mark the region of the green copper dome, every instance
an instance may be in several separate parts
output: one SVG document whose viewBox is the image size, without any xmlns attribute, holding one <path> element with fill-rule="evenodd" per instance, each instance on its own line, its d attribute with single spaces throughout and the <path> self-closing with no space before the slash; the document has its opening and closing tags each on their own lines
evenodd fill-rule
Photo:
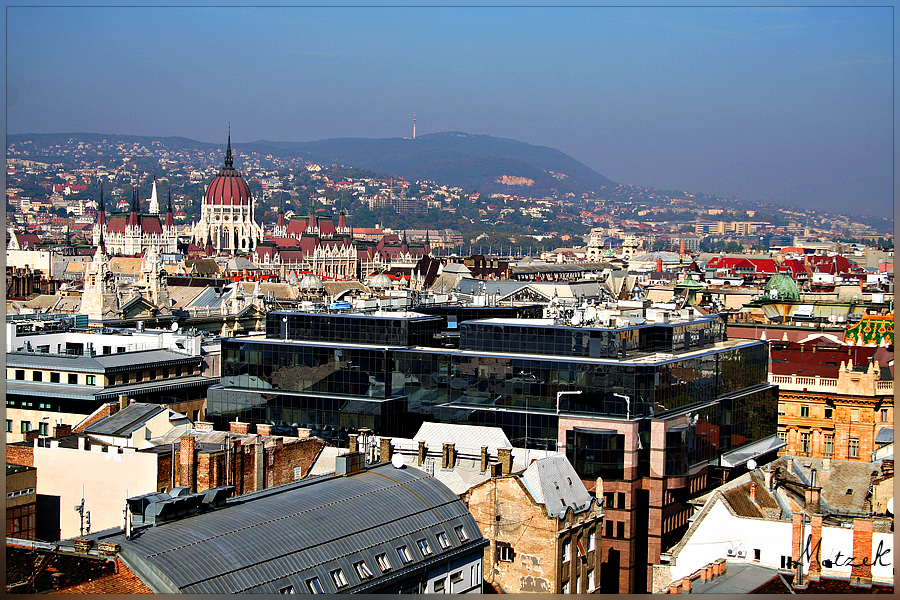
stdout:
<svg viewBox="0 0 900 600">
<path fill-rule="evenodd" d="M 788 276 L 780 274 L 774 274 L 768 281 L 765 287 L 765 296 L 774 297 L 781 300 L 799 300 L 800 296 L 798 287 L 792 278 Z M 773 290 L 778 293 L 773 294 Z"/>
</svg>

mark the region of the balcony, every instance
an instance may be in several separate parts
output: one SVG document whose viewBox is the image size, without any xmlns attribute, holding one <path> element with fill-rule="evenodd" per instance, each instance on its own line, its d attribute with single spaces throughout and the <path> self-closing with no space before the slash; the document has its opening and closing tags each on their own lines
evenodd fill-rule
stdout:
<svg viewBox="0 0 900 600">
<path fill-rule="evenodd" d="M 838 393 L 839 378 L 825 378 L 818 376 L 813 377 L 793 375 L 775 375 L 769 372 L 768 377 L 769 383 L 778 385 L 780 389 L 787 391 L 801 391 L 827 393 Z M 882 380 L 875 382 L 875 395 L 880 396 L 889 395 L 893 395 L 894 385 L 893 380 Z"/>
</svg>

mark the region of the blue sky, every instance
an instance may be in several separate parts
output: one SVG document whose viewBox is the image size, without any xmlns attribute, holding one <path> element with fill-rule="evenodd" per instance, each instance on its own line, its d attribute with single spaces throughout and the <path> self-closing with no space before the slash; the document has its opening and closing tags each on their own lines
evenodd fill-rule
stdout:
<svg viewBox="0 0 900 600">
<path fill-rule="evenodd" d="M 746 8 L 726 7 L 288 8 L 215 7 L 204 8 L 7 7 L 7 129 L 8 133 L 87 132 L 171 136 L 221 143 L 231 122 L 234 144 L 261 139 L 303 141 L 341 137 L 397 137 L 410 135 L 414 111 L 419 135 L 443 130 L 487 134 L 557 148 L 617 182 L 862 214 L 893 215 L 893 7 Z"/>
</svg>

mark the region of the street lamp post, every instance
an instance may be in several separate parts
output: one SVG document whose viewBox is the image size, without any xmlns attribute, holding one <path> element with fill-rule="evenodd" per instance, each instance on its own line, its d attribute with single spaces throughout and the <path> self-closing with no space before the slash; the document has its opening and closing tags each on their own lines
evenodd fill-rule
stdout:
<svg viewBox="0 0 900 600">
<path fill-rule="evenodd" d="M 556 399 L 556 414 L 559 415 L 560 413 L 560 401 L 562 396 L 568 394 L 575 395 L 582 394 L 582 390 L 577 390 L 573 391 L 558 391 Z"/>
</svg>

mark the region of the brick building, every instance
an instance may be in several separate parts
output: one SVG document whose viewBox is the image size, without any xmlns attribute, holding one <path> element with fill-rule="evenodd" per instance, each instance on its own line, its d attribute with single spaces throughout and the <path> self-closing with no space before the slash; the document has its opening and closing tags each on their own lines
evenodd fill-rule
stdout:
<svg viewBox="0 0 900 600">
<path fill-rule="evenodd" d="M 894 388 L 893 383 L 893 348 L 838 345 L 820 338 L 806 343 L 772 342 L 769 382 L 779 385 L 778 435 L 788 444 L 780 453 L 801 457 L 830 458 L 842 460 L 870 461 L 878 446 L 876 440 L 883 429 L 893 429 Z"/>
<path fill-rule="evenodd" d="M 6 536 L 21 539 L 35 539 L 36 529 L 36 470 L 32 467 L 6 462 Z"/>
</svg>

